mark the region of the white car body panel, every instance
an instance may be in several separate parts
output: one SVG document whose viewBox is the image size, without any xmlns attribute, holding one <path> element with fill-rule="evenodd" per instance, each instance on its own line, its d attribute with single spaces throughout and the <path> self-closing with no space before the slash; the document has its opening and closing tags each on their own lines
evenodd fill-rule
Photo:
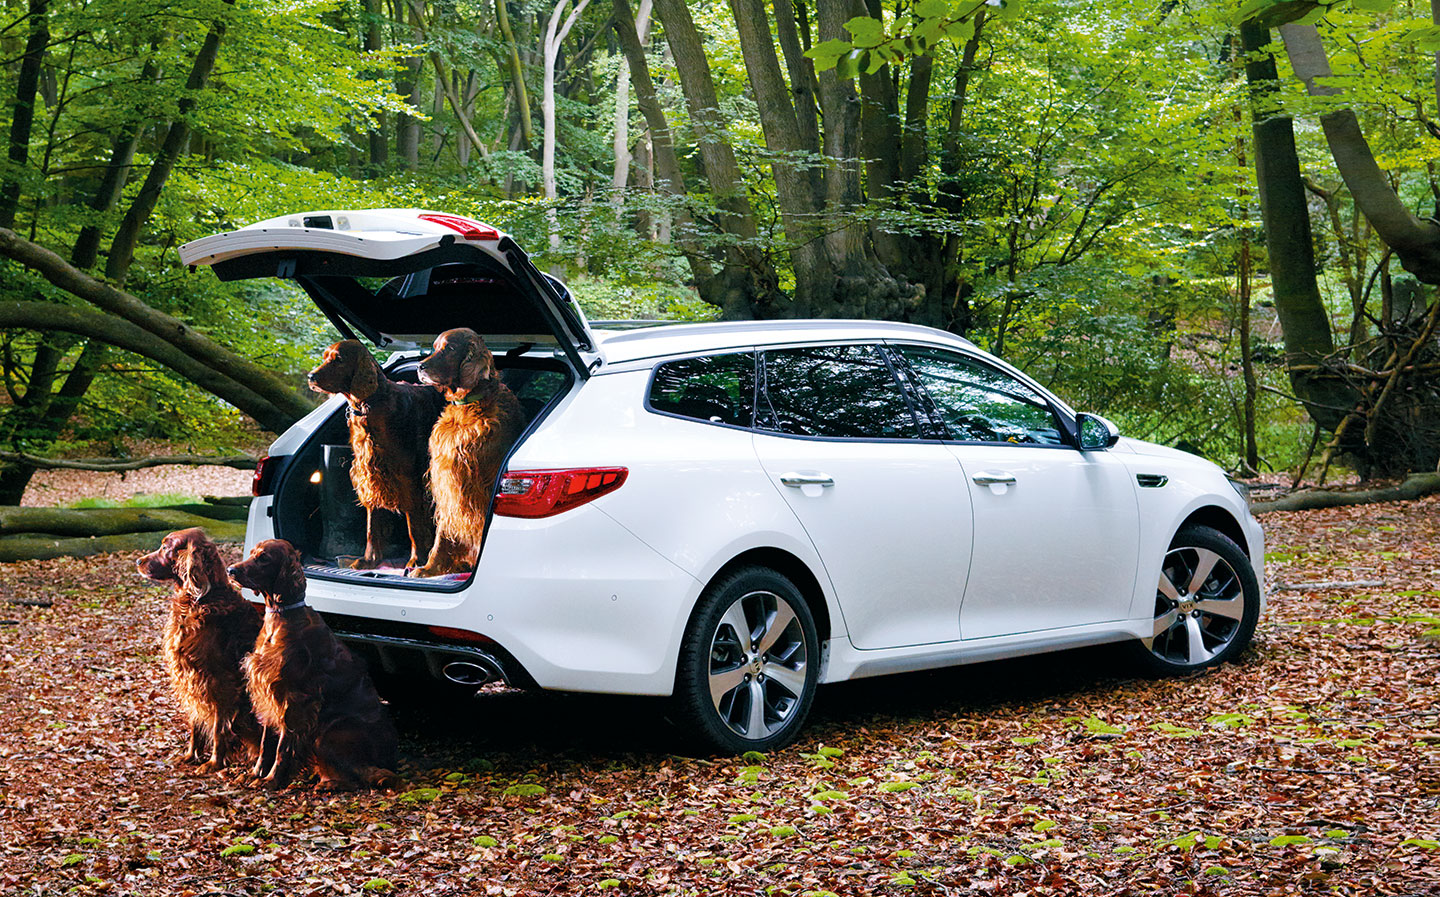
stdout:
<svg viewBox="0 0 1440 897">
<path fill-rule="evenodd" d="M 965 444 L 949 446 L 961 462 L 973 498 L 975 519 L 974 558 L 960 618 L 961 634 L 968 639 L 1125 620 L 1130 614 L 1138 559 L 1140 529 L 1133 476 L 1122 462 L 1104 452 L 1081 452 L 1070 448 L 993 444 Z M 1013 484 L 981 485 L 975 477 L 1014 478 Z"/>
<path fill-rule="evenodd" d="M 971 559 L 971 509 L 960 466 L 945 445 L 929 442 L 806 439 L 756 432 L 753 437 L 755 449 L 776 491 L 781 494 L 818 550 L 845 620 L 850 642 L 861 649 L 889 648 L 957 640 L 960 636 L 960 607 Z M 785 486 L 781 479 L 794 474 L 831 478 L 833 485 Z"/>
</svg>

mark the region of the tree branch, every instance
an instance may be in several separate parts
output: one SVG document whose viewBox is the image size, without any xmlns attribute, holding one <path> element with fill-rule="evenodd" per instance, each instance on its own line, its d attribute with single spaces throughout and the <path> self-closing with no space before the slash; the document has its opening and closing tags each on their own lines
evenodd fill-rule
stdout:
<svg viewBox="0 0 1440 897">
<path fill-rule="evenodd" d="M 160 466 L 176 465 L 197 466 L 222 466 L 240 469 L 256 469 L 257 459 L 247 455 L 225 456 L 174 455 L 153 457 L 124 461 L 109 459 L 50 459 L 22 452 L 0 451 L 0 461 L 17 462 L 39 469 L 75 470 L 105 472 L 120 472 Z"/>
</svg>

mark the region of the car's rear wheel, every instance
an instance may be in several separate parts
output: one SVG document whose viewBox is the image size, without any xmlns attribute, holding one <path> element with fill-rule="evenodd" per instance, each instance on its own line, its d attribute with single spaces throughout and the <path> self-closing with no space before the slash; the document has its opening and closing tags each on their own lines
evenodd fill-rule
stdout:
<svg viewBox="0 0 1440 897">
<path fill-rule="evenodd" d="M 674 701 L 676 721 L 706 747 L 723 752 L 766 751 L 784 746 L 796 738 L 813 702 L 818 679 L 819 639 L 812 613 L 798 589 L 785 576 L 764 567 L 746 567 L 725 576 L 707 587 L 690 619 L 680 650 Z"/>
<path fill-rule="evenodd" d="M 1156 591 L 1153 632 L 1141 641 L 1142 650 L 1138 652 L 1143 664 L 1155 673 L 1172 675 L 1214 666 L 1233 658 L 1249 645 L 1258 619 L 1260 600 L 1258 583 L 1246 553 L 1231 539 L 1209 527 L 1188 527 L 1178 532 L 1162 560 Z"/>
</svg>

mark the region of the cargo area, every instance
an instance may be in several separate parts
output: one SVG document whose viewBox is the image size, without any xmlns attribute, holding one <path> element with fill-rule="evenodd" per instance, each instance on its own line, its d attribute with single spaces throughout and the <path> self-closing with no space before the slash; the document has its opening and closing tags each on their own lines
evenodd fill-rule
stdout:
<svg viewBox="0 0 1440 897">
<path fill-rule="evenodd" d="M 359 502 L 349 474 L 352 457 L 345 405 L 341 404 L 288 461 L 276 482 L 273 508 L 275 535 L 292 543 L 304 556 L 307 574 L 315 578 L 424 589 L 457 589 L 467 584 L 474 571 L 430 578 L 406 578 L 404 566 L 411 552 L 404 516 L 387 510 L 375 513 L 377 532 L 385 563 L 376 569 L 354 570 L 349 564 L 364 555 L 366 540 L 366 512 Z M 554 357 L 498 354 L 494 357 L 502 378 L 518 398 L 526 416 L 526 427 L 517 447 L 569 389 L 574 378 L 568 366 Z M 417 383 L 416 368 L 426 352 L 418 352 L 388 367 L 386 374 L 393 381 Z"/>
</svg>

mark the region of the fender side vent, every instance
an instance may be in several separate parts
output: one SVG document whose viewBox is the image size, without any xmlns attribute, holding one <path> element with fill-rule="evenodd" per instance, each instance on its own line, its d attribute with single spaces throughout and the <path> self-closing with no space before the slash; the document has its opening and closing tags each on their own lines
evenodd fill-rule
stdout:
<svg viewBox="0 0 1440 897">
<path fill-rule="evenodd" d="M 1136 475 L 1136 479 L 1139 486 L 1149 488 L 1157 488 L 1165 486 L 1168 482 L 1168 475 L 1152 474 L 1141 473 Z"/>
</svg>

